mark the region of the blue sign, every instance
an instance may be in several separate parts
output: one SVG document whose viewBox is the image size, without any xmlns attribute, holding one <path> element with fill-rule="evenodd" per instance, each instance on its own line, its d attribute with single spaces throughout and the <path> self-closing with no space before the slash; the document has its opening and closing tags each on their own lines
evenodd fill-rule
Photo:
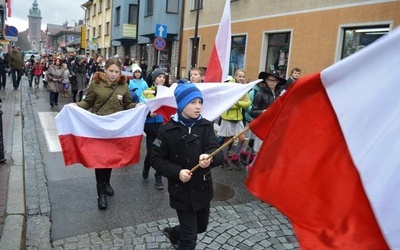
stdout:
<svg viewBox="0 0 400 250">
<path fill-rule="evenodd" d="M 18 35 L 18 31 L 16 27 L 12 26 L 7 26 L 5 30 L 5 35 L 8 36 L 13 37 L 17 37 Z"/>
<path fill-rule="evenodd" d="M 167 25 L 160 24 L 156 24 L 155 31 L 155 36 L 158 37 L 167 38 Z"/>
</svg>

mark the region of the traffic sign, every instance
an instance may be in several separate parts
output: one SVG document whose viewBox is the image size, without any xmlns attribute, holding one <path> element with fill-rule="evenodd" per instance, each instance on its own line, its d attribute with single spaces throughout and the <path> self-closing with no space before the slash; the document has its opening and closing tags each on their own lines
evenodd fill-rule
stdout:
<svg viewBox="0 0 400 250">
<path fill-rule="evenodd" d="M 155 29 L 155 36 L 158 37 L 167 38 L 167 25 L 160 24 L 156 24 Z"/>
<path fill-rule="evenodd" d="M 18 35 L 18 31 L 16 27 L 12 26 L 7 26 L 5 29 L 5 34 L 6 36 L 17 37 Z"/>
<path fill-rule="evenodd" d="M 165 49 L 166 45 L 167 44 L 165 39 L 161 37 L 156 37 L 158 38 L 155 38 L 153 43 L 154 47 L 158 50 L 163 50 Z"/>
</svg>

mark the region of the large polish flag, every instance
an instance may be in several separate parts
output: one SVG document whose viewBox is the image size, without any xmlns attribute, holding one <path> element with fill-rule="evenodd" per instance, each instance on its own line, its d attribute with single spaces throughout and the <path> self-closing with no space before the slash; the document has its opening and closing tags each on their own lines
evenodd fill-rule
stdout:
<svg viewBox="0 0 400 250">
<path fill-rule="evenodd" d="M 264 113 L 250 124 L 250 129 L 264 140 L 253 169 L 246 181 L 249 191 L 257 197 L 275 206 L 291 220 L 301 249 L 400 249 L 400 153 L 400 27 L 370 45 L 319 73 L 300 79 Z"/>
<path fill-rule="evenodd" d="M 204 82 L 222 82 L 228 77 L 229 71 L 230 54 L 231 44 L 231 23 L 230 4 L 230 0 L 226 0 L 225 6 L 217 34 L 215 39 L 215 43 L 213 47 L 212 53 L 207 66 L 207 70 L 204 78 Z"/>
<path fill-rule="evenodd" d="M 145 120 L 148 110 L 147 106 L 143 105 L 136 108 L 119 112 L 105 116 L 98 116 L 74 105 L 66 105 L 55 118 L 56 126 L 64 158 L 65 165 L 68 166 L 76 163 L 80 163 L 87 168 L 118 168 L 133 164 L 138 162 L 140 157 L 140 148 Z"/>
<path fill-rule="evenodd" d="M 201 91 L 203 96 L 202 117 L 212 121 L 216 120 L 220 115 L 232 106 L 249 91 L 260 81 L 259 79 L 247 84 L 233 83 L 195 83 L 196 87 Z M 162 86 L 158 86 L 156 97 L 145 101 L 150 111 L 157 113 L 162 114 L 165 120 L 169 120 L 170 116 L 176 112 L 177 106 L 174 94 L 177 84 L 175 83 L 169 87 Z"/>
</svg>

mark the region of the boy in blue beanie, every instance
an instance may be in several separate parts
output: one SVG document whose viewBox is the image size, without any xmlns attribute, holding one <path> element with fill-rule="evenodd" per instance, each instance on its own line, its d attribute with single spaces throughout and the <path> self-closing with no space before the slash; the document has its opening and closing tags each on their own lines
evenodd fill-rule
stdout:
<svg viewBox="0 0 400 250">
<path fill-rule="evenodd" d="M 209 159 L 209 155 L 216 150 L 219 146 L 212 123 L 201 116 L 201 112 L 203 101 L 203 95 L 193 83 L 185 83 L 177 86 L 174 93 L 178 109 L 176 114 L 172 116 L 172 119 L 160 128 L 157 138 L 153 143 L 153 147 L 152 166 L 163 175 L 168 178 L 168 188 L 170 200 L 170 207 L 176 209 L 179 221 L 179 225 L 172 227 L 168 227 L 164 228 L 163 233 L 170 241 L 174 248 L 179 249 L 195 249 L 198 234 L 206 231 L 209 220 L 210 208 L 210 203 L 214 194 L 211 173 L 211 167 L 219 166 L 223 158 L 222 151 Z M 200 168 L 192 172 L 190 170 L 199 163 Z"/>
</svg>

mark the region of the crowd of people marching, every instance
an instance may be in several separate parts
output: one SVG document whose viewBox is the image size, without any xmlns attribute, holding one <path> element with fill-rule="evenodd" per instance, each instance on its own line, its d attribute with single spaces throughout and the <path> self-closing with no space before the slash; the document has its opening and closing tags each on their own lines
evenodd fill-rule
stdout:
<svg viewBox="0 0 400 250">
<path fill-rule="evenodd" d="M 248 130 L 246 133 L 239 134 L 253 119 L 259 116 L 288 88 L 301 76 L 301 69 L 296 67 L 292 71 L 288 80 L 282 78 L 277 71 L 259 73 L 258 78 L 262 80 L 239 99 L 236 103 L 223 113 L 217 121 L 209 121 L 200 116 L 204 97 L 195 84 L 203 82 L 206 72 L 201 68 L 191 68 L 188 79 L 180 79 L 174 93 L 177 105 L 177 112 L 168 121 L 160 114 L 149 112 L 144 127 L 147 151 L 141 177 L 146 180 L 149 176 L 150 168 L 154 169 L 155 186 L 159 191 L 164 189 L 162 177 L 167 177 L 171 208 L 176 209 L 179 221 L 179 226 L 164 228 L 163 232 L 176 249 L 195 249 L 197 234 L 205 231 L 207 227 L 213 191 L 211 176 L 211 167 L 220 166 L 226 170 L 251 171 L 252 165 L 263 142 Z M 29 87 L 37 89 L 41 86 L 49 91 L 49 103 L 52 108 L 58 105 L 60 96 L 75 105 L 99 115 L 107 115 L 123 110 L 134 108 L 149 99 L 156 97 L 158 86 L 170 86 L 172 81 L 168 74 L 156 65 L 149 69 L 144 58 L 140 62 L 128 57 L 124 58 L 114 57 L 107 59 L 100 55 L 93 57 L 72 54 L 66 55 L 49 54 L 38 57 L 32 55 L 25 63 L 22 52 L 14 45 L 9 53 L 3 53 L 0 47 L 0 88 L 6 89 L 6 74 L 12 75 L 13 89 L 18 90 L 22 74 L 27 74 Z M 107 209 L 107 197 L 115 194 L 110 182 L 113 165 L 108 168 L 96 168 L 95 172 L 99 209 Z M 224 82 L 246 84 L 246 71 L 239 69 Z M 231 143 L 216 155 L 210 156 L 221 144 Z M 214 133 L 214 122 L 219 124 L 218 132 Z M 196 171 L 191 171 L 191 167 L 198 164 L 200 168 Z M 232 137 L 240 134 L 234 143 L 230 142 Z"/>
</svg>

